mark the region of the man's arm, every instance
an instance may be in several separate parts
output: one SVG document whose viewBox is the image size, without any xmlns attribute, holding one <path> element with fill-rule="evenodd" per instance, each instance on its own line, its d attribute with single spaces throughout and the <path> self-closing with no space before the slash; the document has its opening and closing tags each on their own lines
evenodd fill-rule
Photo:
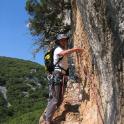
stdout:
<svg viewBox="0 0 124 124">
<path fill-rule="evenodd" d="M 83 52 L 83 49 L 79 48 L 74 48 L 66 50 L 65 50 L 59 53 L 58 55 L 63 56 L 70 54 L 74 52 Z"/>
</svg>

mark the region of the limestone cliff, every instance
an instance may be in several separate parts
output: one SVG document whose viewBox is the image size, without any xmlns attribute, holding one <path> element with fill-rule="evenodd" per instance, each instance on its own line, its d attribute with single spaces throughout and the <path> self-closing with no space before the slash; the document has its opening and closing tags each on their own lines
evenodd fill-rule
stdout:
<svg viewBox="0 0 124 124">
<path fill-rule="evenodd" d="M 71 0 L 72 8 L 72 35 L 73 43 L 74 47 L 78 47 L 83 48 L 83 54 L 73 54 L 73 58 L 75 66 L 76 72 L 74 73 L 78 74 L 78 79 L 76 83 L 69 82 L 68 86 L 69 88 L 65 94 L 65 98 L 62 104 L 55 114 L 54 119 L 56 124 L 62 123 L 65 124 L 123 124 L 124 122 L 124 62 L 124 1 L 122 0 Z M 82 99 L 77 99 L 81 93 L 82 95 Z"/>
</svg>

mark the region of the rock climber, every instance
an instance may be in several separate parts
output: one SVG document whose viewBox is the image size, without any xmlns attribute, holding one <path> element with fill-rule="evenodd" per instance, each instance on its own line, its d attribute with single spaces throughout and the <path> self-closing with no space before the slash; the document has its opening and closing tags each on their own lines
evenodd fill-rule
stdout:
<svg viewBox="0 0 124 124">
<path fill-rule="evenodd" d="M 61 93 L 65 91 L 65 87 L 66 87 L 67 80 L 63 82 L 65 83 L 63 84 L 62 85 L 64 77 L 66 74 L 66 70 L 67 72 L 68 66 L 67 55 L 72 53 L 75 52 L 82 52 L 82 49 L 81 48 L 77 48 L 67 49 L 68 38 L 66 34 L 59 34 L 58 33 L 57 38 L 56 42 L 55 42 L 57 46 L 54 51 L 53 57 L 53 61 L 54 65 L 55 65 L 54 70 L 50 76 L 50 81 L 51 79 L 53 80 L 49 82 L 49 98 L 46 111 L 44 115 L 45 123 L 46 124 L 52 124 L 52 119 L 55 112 L 58 106 L 61 104 L 63 95 L 65 93 Z M 60 59 L 61 57 L 61 61 Z"/>
</svg>

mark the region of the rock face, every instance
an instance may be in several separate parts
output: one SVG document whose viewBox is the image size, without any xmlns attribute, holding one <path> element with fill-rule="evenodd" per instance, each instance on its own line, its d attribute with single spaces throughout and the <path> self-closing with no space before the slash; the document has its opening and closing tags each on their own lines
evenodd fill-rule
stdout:
<svg viewBox="0 0 124 124">
<path fill-rule="evenodd" d="M 2 86 L 0 86 L 0 93 L 2 94 L 5 101 L 7 107 L 10 107 L 12 105 L 8 102 L 7 95 L 7 91 L 6 87 Z"/>
<path fill-rule="evenodd" d="M 72 1 L 73 15 L 74 28 L 73 30 L 74 42 L 74 46 L 82 47 L 84 50 L 84 52 L 80 58 L 80 63 L 78 63 L 84 66 L 79 70 L 83 70 L 83 71 L 80 76 L 84 77 L 84 72 L 86 75 L 86 77 L 91 76 L 91 72 L 93 74 L 92 77 L 94 81 L 92 80 L 90 85 L 95 84 L 95 88 L 93 88 L 94 92 L 96 88 L 96 95 L 95 93 L 96 99 L 97 117 L 97 121 L 95 124 L 99 123 L 112 124 L 123 123 L 122 119 L 123 115 L 123 113 L 120 108 L 122 107 L 123 101 L 123 90 L 124 84 L 123 86 L 124 71 L 123 73 L 124 65 L 124 58 L 123 60 L 124 54 L 124 14 L 124 10 L 123 5 L 124 7 L 124 1 L 118 0 L 119 1 L 113 0 L 107 0 L 109 1 L 101 0 L 78 0 L 76 1 Z M 88 112 L 87 110 L 87 115 L 82 117 L 84 121 L 86 117 L 87 119 Z M 96 119 L 95 115 L 93 116 L 91 120 L 95 120 Z M 85 88 L 88 88 L 88 81 L 85 85 Z M 91 94 L 89 102 L 93 101 L 92 100 Z M 92 86 L 88 89 L 92 90 Z M 90 109 L 94 109 L 93 105 Z M 95 123 L 92 121 L 90 121 L 90 123 Z M 90 110 L 88 114 L 91 114 Z M 87 122 L 84 123 L 87 124 Z M 87 79 L 88 80 L 91 78 Z"/>
<path fill-rule="evenodd" d="M 76 89 L 72 92 L 73 88 L 69 88 L 69 92 L 66 92 L 64 101 L 60 107 L 56 112 L 54 116 L 54 120 L 58 120 L 54 123 L 59 124 L 59 123 L 66 124 L 123 124 L 124 122 L 124 62 L 124 1 L 122 0 L 80 0 L 72 0 L 72 21 L 73 43 L 74 47 L 79 47 L 84 49 L 82 54 L 76 53 L 78 54 L 73 54 L 73 59 L 75 63 L 75 68 L 78 75 L 79 80 L 77 81 L 75 85 L 79 83 L 81 84 L 80 92 L 82 96 L 81 100 L 77 100 L 74 96 L 79 88 L 75 86 Z M 80 94 L 77 94 L 77 98 L 78 98 Z M 71 97 L 73 100 L 69 100 Z M 71 101 L 75 101 L 74 103 Z"/>
</svg>

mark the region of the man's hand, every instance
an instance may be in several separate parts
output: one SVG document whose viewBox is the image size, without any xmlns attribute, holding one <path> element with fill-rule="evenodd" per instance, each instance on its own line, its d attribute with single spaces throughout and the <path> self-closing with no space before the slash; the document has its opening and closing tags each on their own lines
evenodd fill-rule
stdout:
<svg viewBox="0 0 124 124">
<path fill-rule="evenodd" d="M 65 50 L 59 53 L 58 55 L 63 56 L 68 55 L 66 54 L 70 54 L 74 52 L 81 52 L 79 53 L 83 52 L 83 49 L 79 48 L 74 48 L 66 50 Z"/>
<path fill-rule="evenodd" d="M 71 49 L 75 52 L 83 52 L 83 49 L 79 48 L 73 48 Z"/>
</svg>

